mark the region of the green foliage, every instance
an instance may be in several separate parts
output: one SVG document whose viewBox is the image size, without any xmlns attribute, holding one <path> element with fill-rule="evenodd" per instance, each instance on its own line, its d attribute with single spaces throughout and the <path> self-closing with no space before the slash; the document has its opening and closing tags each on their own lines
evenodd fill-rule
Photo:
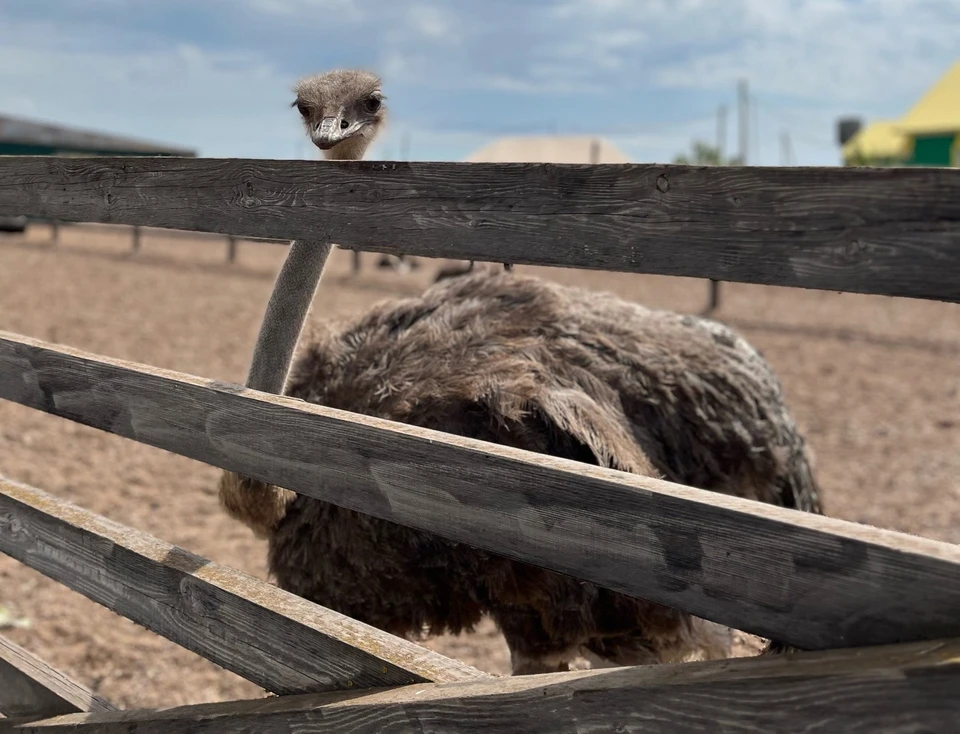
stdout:
<svg viewBox="0 0 960 734">
<path fill-rule="evenodd" d="M 724 159 L 719 148 L 699 140 L 693 140 L 690 154 L 684 153 L 678 154 L 674 159 L 674 164 L 709 166 L 723 165 L 734 166 L 743 165 L 740 156 L 735 156 Z"/>
<path fill-rule="evenodd" d="M 858 150 L 844 157 L 844 165 L 851 167 L 897 167 L 910 165 L 908 161 L 899 158 L 887 157 L 869 157 Z"/>
</svg>

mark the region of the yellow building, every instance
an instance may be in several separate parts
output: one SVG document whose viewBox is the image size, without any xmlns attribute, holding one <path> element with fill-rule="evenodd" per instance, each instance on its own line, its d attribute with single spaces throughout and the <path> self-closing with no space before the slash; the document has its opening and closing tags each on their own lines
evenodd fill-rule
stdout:
<svg viewBox="0 0 960 734">
<path fill-rule="evenodd" d="M 898 128 L 912 139 L 913 150 L 909 163 L 913 165 L 932 166 L 960 166 L 960 61 L 957 61 L 947 72 L 914 106 L 897 124 Z"/>
<path fill-rule="evenodd" d="M 879 165 L 960 166 L 960 61 L 957 61 L 901 119 L 875 122 L 861 129 L 842 146 L 844 165 Z"/>
<path fill-rule="evenodd" d="M 845 165 L 905 165 L 910 158 L 912 150 L 910 138 L 897 128 L 897 123 L 893 121 L 878 121 L 868 125 L 855 134 L 841 149 Z"/>
</svg>

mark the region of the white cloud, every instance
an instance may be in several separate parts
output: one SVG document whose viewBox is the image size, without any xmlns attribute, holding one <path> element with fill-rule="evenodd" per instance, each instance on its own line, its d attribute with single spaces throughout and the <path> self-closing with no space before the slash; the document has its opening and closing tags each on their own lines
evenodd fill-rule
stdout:
<svg viewBox="0 0 960 734">
<path fill-rule="evenodd" d="M 929 86 L 957 54 L 960 31 L 960 5 L 953 0 L 725 0 L 721 3 L 704 0 L 659 0 L 637 3 L 620 0 L 567 0 L 557 7 L 558 16 L 577 23 L 589 41 L 575 57 L 585 64 L 592 65 L 591 45 L 622 59 L 621 67 L 640 57 L 654 82 L 665 87 L 711 90 L 732 84 L 738 77 L 749 76 L 754 90 L 817 100 L 874 102 L 882 98 L 910 96 Z M 614 39 L 632 31 L 645 33 L 644 49 L 601 41 L 605 34 Z"/>
<path fill-rule="evenodd" d="M 211 54 L 192 44 L 181 43 L 167 49 L 118 54 L 105 44 L 102 50 L 59 50 L 33 42 L 36 36 L 15 33 L 16 42 L 0 45 L 0 93 L 7 111 L 69 125 L 198 148 L 203 155 L 236 155 L 238 150 L 255 157 L 275 155 L 285 147 L 287 157 L 294 155 L 294 142 L 301 133 L 289 110 L 289 79 L 282 78 L 269 64 L 254 56 L 237 53 Z M 54 40 L 61 30 L 54 26 L 44 29 L 46 41 Z"/>
<path fill-rule="evenodd" d="M 361 20 L 367 17 L 361 4 L 355 0 L 241 0 L 230 4 L 236 7 L 240 5 L 245 5 L 247 10 L 292 18 L 302 17 L 306 14 L 321 13 L 332 14 L 340 20 L 348 19 L 354 22 Z"/>
<path fill-rule="evenodd" d="M 694 136 L 713 140 L 715 105 L 733 100 L 735 79 L 746 75 L 759 102 L 761 163 L 777 161 L 780 130 L 790 129 L 800 162 L 836 162 L 833 129 L 837 115 L 854 113 L 868 118 L 900 114 L 958 57 L 960 5 L 956 0 L 536 0 L 525 2 L 458 0 L 206 0 L 202 5 L 170 0 L 170 6 L 206 19 L 177 28 L 156 21 L 147 5 L 131 0 L 57 0 L 61 12 L 14 13 L 9 5 L 0 3 L 0 111 L 196 147 L 205 155 L 316 156 L 301 141 L 302 133 L 289 108 L 289 89 L 297 75 L 339 65 L 363 65 L 383 74 L 396 126 L 379 148 L 397 156 L 400 130 L 415 130 L 414 156 L 460 158 L 502 129 L 536 127 L 522 120 L 541 120 L 563 132 L 591 125 L 640 159 L 668 160 Z M 651 130 L 663 120 L 708 118 L 695 124 Z M 731 142 L 737 118 L 730 116 Z"/>
<path fill-rule="evenodd" d="M 590 95 L 600 93 L 599 89 L 594 85 L 584 81 L 578 82 L 568 79 L 564 79 L 562 74 L 553 75 L 542 66 L 532 66 L 525 75 L 494 74 L 476 77 L 472 85 L 488 89 L 513 93 L 518 93 L 534 95 L 555 94 L 579 94 Z"/>
<path fill-rule="evenodd" d="M 419 3 L 407 9 L 405 14 L 410 28 L 414 33 L 422 38 L 445 43 L 454 41 L 460 36 L 460 30 L 457 25 L 455 16 L 451 13 L 438 6 Z"/>
</svg>

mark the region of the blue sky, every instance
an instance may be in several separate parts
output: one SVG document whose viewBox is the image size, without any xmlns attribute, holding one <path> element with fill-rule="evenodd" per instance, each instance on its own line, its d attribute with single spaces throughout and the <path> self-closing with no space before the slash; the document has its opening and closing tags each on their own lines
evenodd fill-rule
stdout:
<svg viewBox="0 0 960 734">
<path fill-rule="evenodd" d="M 715 140 L 717 106 L 728 105 L 727 151 L 736 152 L 736 79 L 748 77 L 752 99 L 749 163 L 779 164 L 781 132 L 790 132 L 795 164 L 834 164 L 840 160 L 834 133 L 836 116 L 856 113 L 868 119 L 902 114 L 960 55 L 960 0 L 943 0 L 367 0 L 1 0 L 0 5 L 0 112 L 194 147 L 207 157 L 317 158 L 318 153 L 307 146 L 291 103 L 291 86 L 299 76 L 336 67 L 366 67 L 383 75 L 392 123 L 367 158 L 400 158 L 403 136 L 409 136 L 409 157 L 424 160 L 458 160 L 501 134 L 601 134 L 636 161 L 668 161 L 694 138 Z"/>
</svg>

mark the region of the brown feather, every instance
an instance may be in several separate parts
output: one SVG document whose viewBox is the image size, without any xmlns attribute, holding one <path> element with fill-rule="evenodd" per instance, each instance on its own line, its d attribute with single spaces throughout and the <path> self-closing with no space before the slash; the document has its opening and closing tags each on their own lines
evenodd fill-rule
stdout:
<svg viewBox="0 0 960 734">
<path fill-rule="evenodd" d="M 418 297 L 384 302 L 340 329 L 328 329 L 298 355 L 286 392 L 306 401 L 511 446 L 623 470 L 811 512 L 823 512 L 803 439 L 785 405 L 778 380 L 757 352 L 730 328 L 701 318 L 648 309 L 612 296 L 563 286 L 517 273 L 481 271 L 436 283 Z M 432 634 L 469 630 L 488 612 L 504 633 L 513 656 L 515 673 L 563 670 L 574 656 L 587 651 L 616 664 L 674 661 L 693 656 L 725 656 L 724 629 L 675 610 L 303 496 L 292 495 L 280 525 L 270 531 L 269 566 L 280 587 L 395 634 L 414 637 L 427 627 Z"/>
</svg>

